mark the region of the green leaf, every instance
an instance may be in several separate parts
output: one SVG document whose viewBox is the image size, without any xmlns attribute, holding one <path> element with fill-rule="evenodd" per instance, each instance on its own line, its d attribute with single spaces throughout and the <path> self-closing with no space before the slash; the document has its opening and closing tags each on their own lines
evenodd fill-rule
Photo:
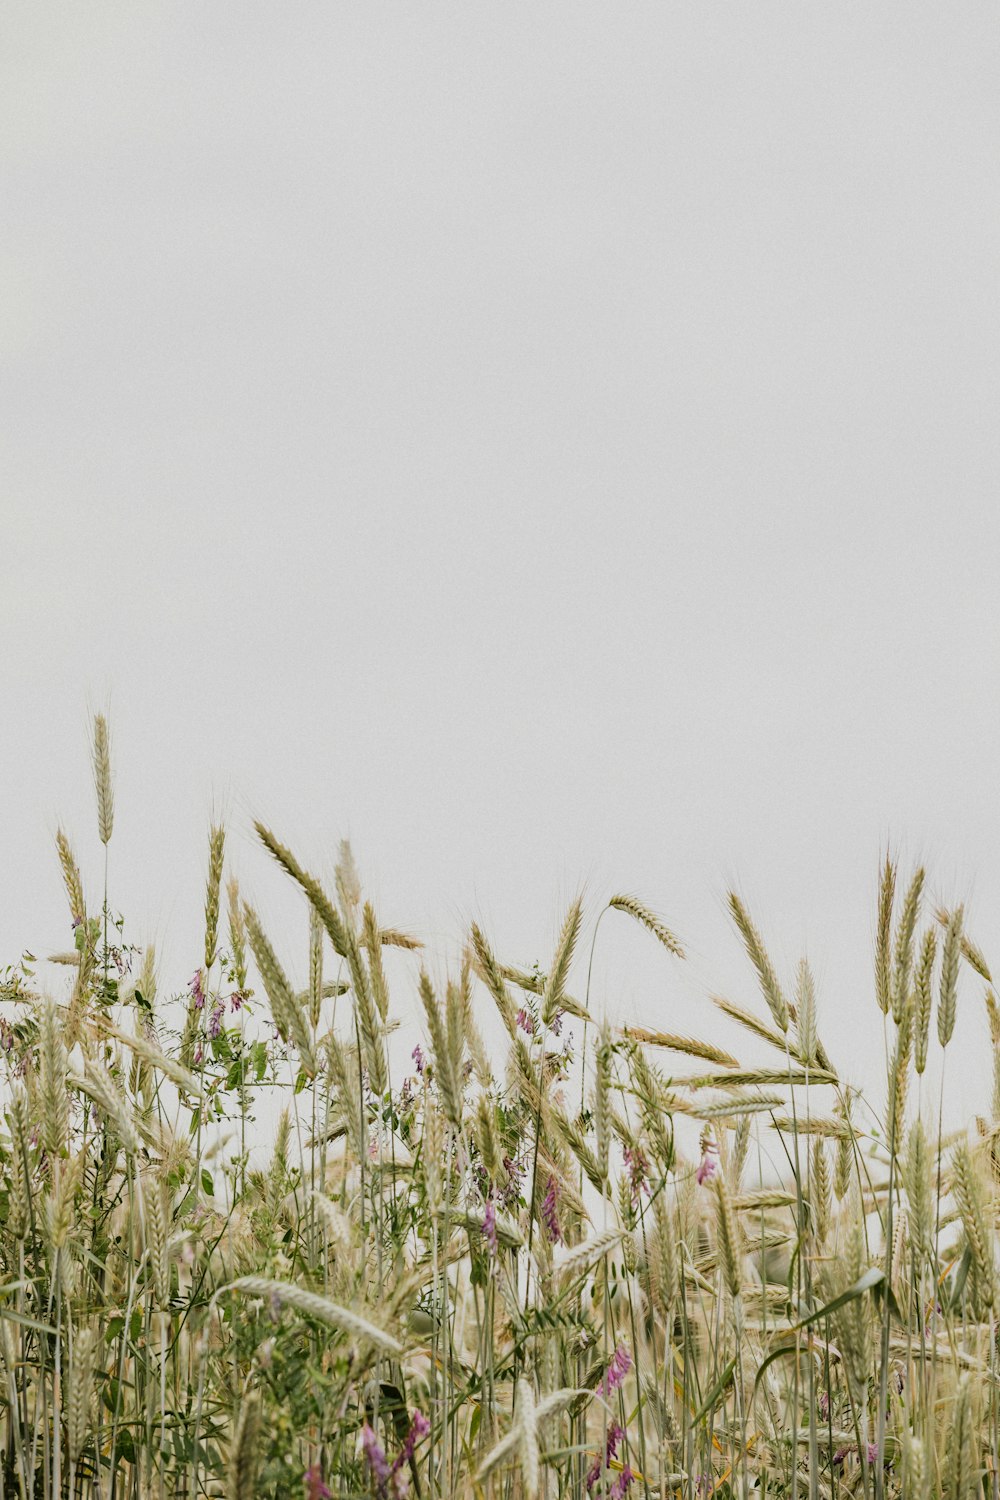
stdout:
<svg viewBox="0 0 1000 1500">
<path fill-rule="evenodd" d="M 783 1337 L 788 1337 L 829 1316 L 851 1301 L 863 1295 L 884 1281 L 884 1272 L 871 1266 L 859 1279 L 843 1292 L 793 1325 L 781 1331 Z M 795 1352 L 796 1345 L 794 1341 L 783 1344 L 769 1353 L 758 1368 L 754 1384 L 754 1394 L 763 1375 L 769 1366 L 784 1355 Z"/>
<path fill-rule="evenodd" d="M 694 1426 L 698 1424 L 716 1404 L 730 1383 L 736 1368 L 737 1361 L 735 1355 L 727 1365 L 716 1384 L 712 1389 L 699 1411 L 693 1419 Z"/>
<path fill-rule="evenodd" d="M 819 1320 L 827 1317 L 848 1303 L 865 1294 L 884 1280 L 884 1272 L 876 1267 L 870 1267 L 855 1283 L 826 1304 L 784 1331 L 790 1333 L 798 1331 Z"/>
</svg>

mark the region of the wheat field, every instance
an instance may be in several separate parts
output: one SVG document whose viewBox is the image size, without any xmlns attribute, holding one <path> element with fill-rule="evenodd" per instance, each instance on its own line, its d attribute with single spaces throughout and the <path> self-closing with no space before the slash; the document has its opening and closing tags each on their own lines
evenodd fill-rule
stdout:
<svg viewBox="0 0 1000 1500">
<path fill-rule="evenodd" d="M 736 894 L 728 902 L 760 1000 L 754 1010 L 707 996 L 701 1038 L 612 1024 L 591 1011 L 588 974 L 597 928 L 573 902 L 546 970 L 512 968 L 473 924 L 457 972 L 437 983 L 417 937 L 384 924 L 367 899 L 346 844 L 326 886 L 260 823 L 261 858 L 276 861 L 309 912 L 308 987 L 299 993 L 288 978 L 289 955 L 228 874 L 224 828 L 209 830 L 201 963 L 177 992 L 161 982 L 152 947 L 134 947 L 104 894 L 89 903 L 68 835 L 55 840 L 68 903 L 64 986 L 44 994 L 29 963 L 13 964 L 0 975 L 4 1131 L 0 1147 L 0 1497 L 376 1497 L 618 1500 L 677 1497 L 968 1497 L 998 1494 L 998 1278 L 994 1234 L 1000 1183 L 1000 1066 L 991 1117 L 944 1135 L 941 1098 L 924 1078 L 931 1050 L 948 1052 L 959 999 L 981 994 L 994 1055 L 1000 1060 L 1000 1015 L 987 960 L 965 930 L 962 907 L 926 910 L 924 873 L 882 869 L 872 970 L 871 1038 L 885 1045 L 886 1093 L 866 1100 L 837 1073 L 808 963 L 782 979 L 751 916 Z M 597 918 L 641 924 L 668 966 L 685 962 L 681 941 L 640 899 L 621 894 Z M 97 717 L 92 744 L 98 830 L 107 855 L 116 812 L 107 722 Z M 749 1065 L 710 1040 L 721 1012 L 747 1036 Z M 401 1057 L 394 1028 L 417 1009 L 424 1040 Z M 408 992 L 390 997 L 387 968 L 408 975 Z"/>
</svg>

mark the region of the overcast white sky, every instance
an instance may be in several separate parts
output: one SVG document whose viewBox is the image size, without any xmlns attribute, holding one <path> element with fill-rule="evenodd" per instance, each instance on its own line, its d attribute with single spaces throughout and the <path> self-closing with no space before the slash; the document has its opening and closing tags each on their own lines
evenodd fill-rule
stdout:
<svg viewBox="0 0 1000 1500">
<path fill-rule="evenodd" d="M 422 931 L 446 954 L 476 915 L 509 960 L 545 962 L 567 901 L 585 883 L 591 915 L 614 889 L 635 889 L 681 933 L 693 953 L 687 980 L 624 918 L 602 924 L 594 988 L 615 1015 L 707 1032 L 709 987 L 749 1002 L 754 987 L 722 908 L 728 884 L 740 885 L 788 978 L 802 950 L 815 962 L 828 1048 L 858 1078 L 879 1077 L 870 954 L 877 863 L 885 843 L 928 861 L 933 894 L 968 901 L 973 934 L 1000 964 L 997 641 L 1000 174 L 997 15 L 987 6 L 894 5 L 167 4 L 7 4 L 0 19 L 0 336 L 3 354 L 0 961 L 66 946 L 68 921 L 51 836 L 65 822 L 97 896 L 100 864 L 88 762 L 88 711 L 111 707 L 119 799 L 110 882 L 135 938 L 157 937 L 176 986 L 199 962 L 205 835 L 213 810 L 231 821 L 233 861 L 294 960 L 305 919 L 245 831 L 255 813 L 321 867 L 346 833 L 386 920 Z M 969 981 L 960 1026 L 972 1099 L 988 1100 L 985 1020 Z"/>
</svg>

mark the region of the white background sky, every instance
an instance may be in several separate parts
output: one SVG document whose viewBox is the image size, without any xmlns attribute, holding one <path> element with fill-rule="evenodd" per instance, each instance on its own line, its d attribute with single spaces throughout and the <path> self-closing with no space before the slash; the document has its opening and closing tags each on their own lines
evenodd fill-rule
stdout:
<svg viewBox="0 0 1000 1500">
<path fill-rule="evenodd" d="M 51 837 L 63 821 L 97 900 L 100 864 L 88 762 L 88 711 L 111 709 L 119 796 L 110 883 L 134 938 L 156 937 L 175 987 L 199 962 L 206 831 L 213 812 L 227 815 L 234 863 L 301 973 L 305 917 L 246 833 L 254 813 L 322 869 L 347 834 L 385 920 L 421 931 L 447 956 L 475 915 L 508 960 L 545 963 L 569 897 L 585 884 L 591 918 L 614 889 L 636 889 L 688 942 L 687 978 L 621 917 L 601 924 L 594 995 L 614 1016 L 718 1035 L 704 992 L 756 1003 L 750 974 L 723 910 L 728 885 L 742 889 L 788 981 L 803 950 L 816 966 L 828 1050 L 855 1078 L 880 1078 L 870 953 L 877 864 L 885 844 L 928 862 L 933 895 L 968 901 L 972 933 L 999 964 L 997 564 L 1000 559 L 998 23 L 988 6 L 555 4 L 5 6 L 0 22 L 0 339 L 3 357 L 0 959 L 67 946 L 67 915 Z M 988 1100 L 987 1034 L 977 985 L 965 979 L 960 1027 L 970 1107 Z"/>
</svg>

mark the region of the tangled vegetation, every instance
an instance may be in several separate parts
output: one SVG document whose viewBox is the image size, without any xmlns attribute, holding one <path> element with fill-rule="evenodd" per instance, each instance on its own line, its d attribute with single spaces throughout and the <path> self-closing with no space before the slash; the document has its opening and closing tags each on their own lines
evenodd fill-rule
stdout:
<svg viewBox="0 0 1000 1500">
<path fill-rule="evenodd" d="M 546 970 L 508 966 L 473 924 L 458 973 L 435 986 L 413 938 L 384 924 L 365 897 L 346 845 L 327 889 L 261 824 L 260 843 L 299 890 L 310 918 L 307 989 L 293 988 L 278 944 L 226 872 L 223 828 L 210 830 L 203 953 L 186 992 L 162 994 L 152 949 L 132 950 L 106 899 L 92 911 L 67 837 L 56 838 L 73 932 L 64 994 L 39 994 L 30 964 L 8 968 L 1 987 L 5 1133 L 0 1144 L 0 1496 L 249 1497 L 577 1497 L 581 1500 L 769 1496 L 968 1497 L 998 1493 L 997 1211 L 1000 1068 L 991 1119 L 953 1140 L 942 1136 L 940 1100 L 923 1096 L 929 1049 L 950 1046 L 962 970 L 984 991 L 991 1044 L 1000 1058 L 1000 1014 L 986 961 L 964 931 L 962 908 L 923 914 L 923 870 L 897 893 L 897 869 L 886 862 L 877 917 L 874 985 L 887 1056 L 887 1096 L 873 1108 L 846 1085 L 820 1038 L 816 989 L 806 961 L 784 987 L 740 898 L 729 904 L 764 1004 L 757 1011 L 714 1000 L 768 1061 L 747 1066 L 713 1042 L 594 1019 L 572 963 L 585 955 L 582 904 L 572 904 Z M 400 1060 L 387 975 L 389 953 L 409 972 L 426 1039 Z M 106 722 L 96 719 L 94 753 L 100 840 L 111 842 L 115 810 Z M 621 895 L 607 909 L 644 925 L 670 965 L 684 960 L 680 942 L 639 900 Z"/>
</svg>

